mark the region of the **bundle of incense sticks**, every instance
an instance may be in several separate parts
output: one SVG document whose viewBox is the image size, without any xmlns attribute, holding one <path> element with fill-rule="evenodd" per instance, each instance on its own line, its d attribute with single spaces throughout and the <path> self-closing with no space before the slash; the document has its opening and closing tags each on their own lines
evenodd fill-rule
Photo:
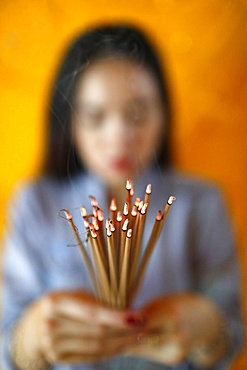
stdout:
<svg viewBox="0 0 247 370">
<path fill-rule="evenodd" d="M 105 219 L 102 209 L 98 205 L 97 199 L 93 196 L 90 196 L 92 209 L 89 214 L 84 206 L 81 207 L 81 214 L 87 234 L 87 242 L 81 240 L 78 230 L 73 221 L 72 216 L 68 210 L 63 209 L 66 217 L 71 227 L 77 244 L 81 252 L 85 264 L 88 271 L 93 288 L 96 295 L 99 300 L 108 306 L 123 308 L 128 307 L 136 294 L 141 284 L 150 258 L 160 234 L 171 205 L 176 198 L 172 196 L 169 197 L 163 211 L 158 210 L 149 239 L 143 253 L 141 253 L 142 240 L 151 192 L 151 184 L 147 184 L 144 201 L 137 197 L 133 203 L 134 192 L 133 185 L 130 179 L 127 179 L 126 186 L 126 201 L 122 211 L 118 210 L 115 199 L 112 199 L 109 209 L 110 217 Z"/>
</svg>

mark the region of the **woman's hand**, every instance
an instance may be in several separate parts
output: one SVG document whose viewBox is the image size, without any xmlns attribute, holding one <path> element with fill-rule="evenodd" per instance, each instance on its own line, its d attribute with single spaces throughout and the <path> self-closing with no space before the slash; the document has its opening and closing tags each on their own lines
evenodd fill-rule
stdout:
<svg viewBox="0 0 247 370">
<path fill-rule="evenodd" d="M 35 362 L 54 363 L 61 362 L 65 363 L 88 362 L 93 362 L 98 361 L 129 350 L 129 344 L 135 342 L 138 334 L 144 323 L 142 313 L 138 313 L 130 311 L 122 311 L 108 308 L 98 303 L 95 298 L 85 292 L 69 292 L 65 291 L 52 293 L 45 296 L 30 306 L 17 326 L 15 340 L 15 353 L 22 351 L 22 358 Z M 16 355 L 18 367 L 25 369 L 24 360 L 19 361 Z"/>
<path fill-rule="evenodd" d="M 146 306 L 140 313 L 146 318 L 145 330 L 139 336 L 138 344 L 133 348 L 133 354 L 166 364 L 174 365 L 179 363 L 187 358 L 196 365 L 203 366 L 210 366 L 219 360 L 226 350 L 227 344 L 225 332 L 223 326 L 223 320 L 218 309 L 212 302 L 205 298 L 195 294 L 186 293 L 184 294 L 178 294 L 160 298 L 155 300 Z"/>
<path fill-rule="evenodd" d="M 30 306 L 25 313 L 17 326 L 14 341 L 14 358 L 19 369 L 30 369 L 31 363 L 34 368 L 45 368 L 46 364 L 61 363 L 73 363 L 96 362 L 121 353 L 128 353 L 162 363 L 170 365 L 175 365 L 188 358 L 198 366 L 211 366 L 223 355 L 226 348 L 226 344 L 221 315 L 213 303 L 201 296 L 188 293 L 162 297 L 153 301 L 141 310 L 137 312 L 111 309 L 99 304 L 94 297 L 85 292 L 71 292 L 65 291 L 48 294 Z M 38 367 L 39 362 L 43 365 Z"/>
</svg>

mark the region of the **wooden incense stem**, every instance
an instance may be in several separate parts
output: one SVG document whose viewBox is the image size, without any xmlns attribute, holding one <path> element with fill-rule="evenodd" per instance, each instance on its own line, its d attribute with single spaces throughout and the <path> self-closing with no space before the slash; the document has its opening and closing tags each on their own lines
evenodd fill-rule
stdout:
<svg viewBox="0 0 247 370">
<path fill-rule="evenodd" d="M 149 203 L 150 196 L 152 191 L 152 187 L 151 184 L 148 184 L 146 188 L 145 196 L 144 200 L 144 204 L 147 203 Z"/>
<path fill-rule="evenodd" d="M 97 292 L 97 285 L 96 281 L 95 276 L 91 262 L 87 254 L 86 250 L 80 237 L 78 233 L 78 231 L 73 221 L 73 220 L 72 216 L 68 210 L 64 209 L 63 211 L 64 211 L 66 218 L 67 219 L 72 230 L 75 238 L 80 250 L 82 256 L 84 260 L 85 264 L 90 276 L 91 282 L 95 291 Z"/>
<path fill-rule="evenodd" d="M 126 237 L 127 231 L 129 221 L 130 220 L 126 219 L 123 224 L 121 234 L 120 250 L 119 253 L 119 276 L 121 276 L 121 272 L 123 263 L 124 252 L 125 248 Z"/>
<path fill-rule="evenodd" d="M 129 220 L 129 228 L 133 229 L 132 230 L 135 228 L 136 218 L 137 220 L 138 207 L 134 204 L 132 208 L 132 209 Z"/>
<path fill-rule="evenodd" d="M 140 211 L 139 221 L 138 223 L 137 234 L 134 241 L 133 247 L 132 260 L 131 265 L 129 282 L 130 286 L 131 286 L 135 278 L 139 259 L 140 258 L 141 244 L 142 244 L 143 232 L 145 224 L 148 203 L 145 203 L 142 207 Z"/>
<path fill-rule="evenodd" d="M 127 283 L 128 279 L 128 275 L 130 259 L 130 252 L 131 244 L 132 230 L 128 229 L 126 237 L 122 266 L 120 278 L 119 291 L 120 305 L 122 308 L 126 307 L 128 300 L 128 285 Z"/>
<path fill-rule="evenodd" d="M 122 219 L 123 224 L 125 220 L 128 219 L 129 209 L 129 203 L 127 202 L 126 201 L 123 208 Z"/>
<path fill-rule="evenodd" d="M 131 192 L 131 189 L 133 189 L 132 186 L 131 180 L 128 178 L 126 182 L 126 202 L 128 205 L 129 209 L 131 209 L 132 199 L 133 192 Z"/>
<path fill-rule="evenodd" d="M 143 256 L 135 281 L 132 281 L 132 285 L 130 287 L 130 300 L 132 299 L 138 290 L 143 278 L 145 270 L 147 266 L 152 253 L 156 243 L 158 234 L 159 225 L 162 218 L 162 212 L 159 210 L 156 217 L 150 237 Z"/>
<path fill-rule="evenodd" d="M 116 258 L 114 245 L 112 232 L 111 232 L 110 228 L 107 228 L 107 238 L 108 254 L 109 268 L 110 282 L 111 298 L 111 302 L 113 306 L 116 306 L 117 304 L 118 289 L 117 284 L 117 277 L 116 262 Z"/>
<path fill-rule="evenodd" d="M 88 233 L 88 237 L 92 245 L 92 236 L 90 232 L 93 228 L 94 232 L 96 232 L 97 236 L 97 244 L 100 255 L 106 270 L 108 270 L 108 264 L 106 256 L 104 241 L 104 236 L 101 225 L 103 224 L 103 218 L 101 222 L 100 217 L 100 215 L 102 211 L 99 209 L 91 215 L 87 214 L 85 207 L 81 207 L 81 215 L 83 219 L 85 228 L 86 229 Z M 92 222 L 90 225 L 89 218 L 90 217 L 92 217 Z"/>
<path fill-rule="evenodd" d="M 132 282 L 132 285 L 130 289 L 130 299 L 131 301 L 137 292 L 143 279 L 146 268 L 152 253 L 159 237 L 163 227 L 164 223 L 169 211 L 172 204 L 176 199 L 174 196 L 170 196 L 168 199 L 164 209 L 163 214 L 159 211 L 158 211 L 154 225 L 147 245 L 139 268 L 135 282 Z"/>
<path fill-rule="evenodd" d="M 119 273 L 120 265 L 119 267 L 120 252 L 121 236 L 122 218 L 122 214 L 119 210 L 117 213 L 116 222 L 115 240 L 116 261 L 117 269 L 117 278 L 119 282 Z"/>
<path fill-rule="evenodd" d="M 94 230 L 90 228 L 91 236 L 92 236 L 91 243 L 93 253 L 96 266 L 100 284 L 101 288 L 101 293 L 104 298 L 105 304 L 110 305 L 111 303 L 111 297 L 110 286 L 107 271 L 106 271 L 102 260 L 100 255 L 99 250 L 97 243 L 97 235 L 94 231 Z"/>
<path fill-rule="evenodd" d="M 111 201 L 111 203 L 109 209 L 111 213 L 111 218 L 115 224 L 117 213 L 117 207 L 116 200 L 113 198 Z"/>
<path fill-rule="evenodd" d="M 171 206 L 176 199 L 176 197 L 174 196 L 169 196 L 169 197 L 166 204 L 163 212 L 163 216 L 160 224 L 160 228 L 164 227 L 163 226 L 169 211 Z"/>
<path fill-rule="evenodd" d="M 104 217 L 102 209 L 99 208 L 97 214 L 97 218 L 99 229 L 97 233 L 97 234 L 99 238 L 100 243 L 102 251 L 103 255 L 104 254 L 106 260 L 106 254 L 107 254 L 106 250 L 107 250 L 105 242 L 104 227 Z"/>
</svg>

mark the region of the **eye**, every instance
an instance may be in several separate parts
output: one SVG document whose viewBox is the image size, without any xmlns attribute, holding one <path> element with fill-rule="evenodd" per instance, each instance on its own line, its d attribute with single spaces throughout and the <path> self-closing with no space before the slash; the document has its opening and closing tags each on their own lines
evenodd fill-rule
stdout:
<svg viewBox="0 0 247 370">
<path fill-rule="evenodd" d="M 104 114 L 101 112 L 97 112 L 97 111 L 95 112 L 85 112 L 83 116 L 83 121 L 82 123 L 88 126 L 95 127 L 96 127 L 100 126 L 104 119 Z"/>
<path fill-rule="evenodd" d="M 101 126 L 104 121 L 105 117 L 105 113 L 101 110 L 87 107 L 80 107 L 82 108 L 78 109 L 76 115 L 78 123 L 84 127 L 93 129 L 98 128 Z"/>
<path fill-rule="evenodd" d="M 147 117 L 146 116 L 146 110 L 144 106 L 136 105 L 134 104 L 129 107 L 126 113 L 127 113 L 126 115 L 129 123 L 131 124 L 138 125 L 143 125 L 145 122 Z"/>
</svg>

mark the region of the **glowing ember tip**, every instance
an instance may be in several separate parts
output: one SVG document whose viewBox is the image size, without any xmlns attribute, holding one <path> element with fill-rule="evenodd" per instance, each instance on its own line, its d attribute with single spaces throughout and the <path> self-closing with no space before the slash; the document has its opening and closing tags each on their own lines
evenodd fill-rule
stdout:
<svg viewBox="0 0 247 370">
<path fill-rule="evenodd" d="M 111 237 L 112 235 L 112 233 L 109 227 L 106 232 L 108 237 Z"/>
<path fill-rule="evenodd" d="M 110 225 L 110 218 L 107 218 L 105 222 L 105 228 L 108 229 Z"/>
<path fill-rule="evenodd" d="M 123 231 L 127 231 L 127 229 L 129 221 L 130 220 L 126 219 L 123 224 L 122 229 Z"/>
<path fill-rule="evenodd" d="M 82 217 L 86 217 L 87 216 L 87 212 L 85 207 L 83 206 L 80 208 L 81 214 Z"/>
<path fill-rule="evenodd" d="M 99 221 L 103 221 L 104 219 L 103 212 L 100 208 L 98 211 L 98 219 Z"/>
<path fill-rule="evenodd" d="M 64 210 L 65 215 L 67 219 L 68 220 L 72 220 L 72 216 L 68 210 Z"/>
<path fill-rule="evenodd" d="M 127 236 L 129 238 L 133 237 L 132 236 L 132 229 L 128 229 L 126 237 Z"/>
<path fill-rule="evenodd" d="M 176 199 L 176 197 L 174 196 L 170 196 L 168 199 L 167 203 L 170 205 L 172 205 L 172 204 Z"/>
<path fill-rule="evenodd" d="M 128 204 L 127 201 L 124 205 L 124 208 L 123 213 L 126 217 L 128 214 Z"/>
<path fill-rule="evenodd" d="M 131 181 L 129 177 L 126 182 L 126 189 L 129 190 L 131 189 Z"/>
<path fill-rule="evenodd" d="M 142 211 L 141 210 L 144 204 L 142 200 L 141 200 L 138 207 L 138 211 Z"/>
<path fill-rule="evenodd" d="M 152 188 L 151 184 L 148 184 L 146 188 L 146 194 L 151 194 L 152 190 Z"/>
<path fill-rule="evenodd" d="M 135 217 L 137 214 L 137 206 L 135 205 L 134 204 L 131 212 L 131 215 Z"/>
<path fill-rule="evenodd" d="M 97 233 L 94 231 L 96 230 L 90 229 L 91 235 L 95 240 L 97 237 Z"/>
<path fill-rule="evenodd" d="M 110 211 L 116 211 L 117 209 L 116 200 L 113 198 L 111 201 L 110 207 Z"/>
<path fill-rule="evenodd" d="M 162 219 L 162 212 L 160 209 L 157 213 L 156 220 L 159 221 Z"/>
<path fill-rule="evenodd" d="M 98 203 L 96 198 L 94 196 L 90 195 L 89 197 L 91 200 L 91 205 L 94 207 L 98 207 Z"/>
<path fill-rule="evenodd" d="M 94 219 L 92 222 L 95 230 L 98 231 L 99 229 L 99 227 L 97 219 Z"/>
<path fill-rule="evenodd" d="M 140 213 L 141 211 L 142 216 L 143 215 L 146 213 L 148 205 L 146 202 L 142 207 Z"/>
<path fill-rule="evenodd" d="M 115 231 L 115 227 L 113 223 L 114 222 L 110 222 L 110 224 L 109 224 L 111 232 L 114 232 Z M 111 221 L 112 221 L 112 220 L 111 219 Z"/>
<path fill-rule="evenodd" d="M 122 221 L 122 216 L 121 211 L 118 211 L 117 216 L 117 221 L 120 222 Z"/>
<path fill-rule="evenodd" d="M 135 201 L 136 208 L 137 207 L 139 207 L 139 204 L 141 200 L 138 196 Z"/>
</svg>

